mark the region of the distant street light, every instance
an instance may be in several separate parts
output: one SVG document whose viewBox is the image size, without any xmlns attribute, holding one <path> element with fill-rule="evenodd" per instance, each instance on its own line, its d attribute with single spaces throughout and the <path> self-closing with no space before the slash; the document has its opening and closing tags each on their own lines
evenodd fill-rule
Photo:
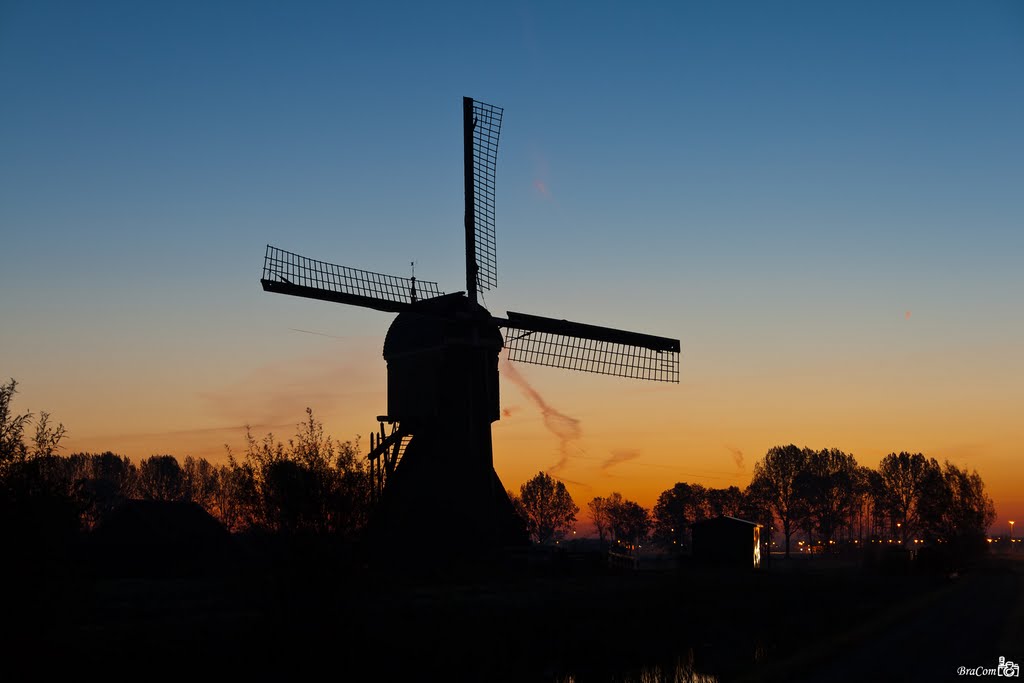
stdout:
<svg viewBox="0 0 1024 683">
<path fill-rule="evenodd" d="M 1010 534 L 1010 543 L 1011 545 L 1010 547 L 1012 550 L 1013 546 L 1013 527 L 1015 522 L 1013 520 L 1009 520 Z"/>
</svg>

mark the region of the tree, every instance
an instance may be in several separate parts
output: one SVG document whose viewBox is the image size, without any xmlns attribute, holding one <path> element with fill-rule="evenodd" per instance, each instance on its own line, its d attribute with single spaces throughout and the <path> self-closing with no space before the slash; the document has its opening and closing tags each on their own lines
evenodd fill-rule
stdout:
<svg viewBox="0 0 1024 683">
<path fill-rule="evenodd" d="M 608 502 L 607 498 L 595 497 L 587 504 L 591 517 L 599 536 L 599 541 L 603 547 L 611 530 L 611 520 Z"/>
<path fill-rule="evenodd" d="M 256 525 L 260 508 L 255 471 L 252 465 L 246 462 L 239 463 L 229 449 L 227 463 L 218 469 L 218 487 L 215 498 L 216 516 L 229 531 L 243 531 Z"/>
<path fill-rule="evenodd" d="M 55 427 L 52 427 L 49 422 L 50 414 L 45 411 L 41 411 L 33 439 L 33 457 L 45 457 L 54 456 L 60 448 L 60 442 L 66 435 L 66 430 L 62 422 Z"/>
<path fill-rule="evenodd" d="M 73 469 L 69 460 L 55 455 L 64 432 L 63 426 L 49 427 L 49 415 L 44 412 L 36 426 L 36 436 L 31 451 L 23 435 L 32 418 L 31 412 L 17 413 L 12 410 L 12 403 L 18 384 L 13 378 L 0 387 L 0 533 L 7 555 L 19 560 L 20 568 L 32 573 L 43 563 L 59 558 L 69 549 L 80 524 L 78 505 L 73 496 L 74 488 Z"/>
<path fill-rule="evenodd" d="M 679 482 L 671 488 L 661 493 L 655 505 L 653 514 L 655 539 L 662 545 L 669 548 L 680 549 L 688 547 L 690 542 L 690 525 L 706 516 L 708 492 L 702 485 Z"/>
<path fill-rule="evenodd" d="M 358 437 L 354 441 L 336 442 L 337 452 L 334 466 L 336 478 L 330 503 L 331 530 L 345 537 L 354 538 L 363 530 L 368 522 L 372 503 L 372 482 L 365 458 L 361 456 Z"/>
<path fill-rule="evenodd" d="M 141 461 L 138 469 L 139 473 L 137 483 L 139 495 L 145 499 L 159 501 L 179 501 L 183 499 L 185 485 L 183 472 L 176 458 L 171 455 L 155 455 Z"/>
<path fill-rule="evenodd" d="M 518 506 L 524 516 L 528 531 L 538 544 L 545 544 L 573 529 L 579 509 L 574 503 L 563 482 L 556 480 L 545 472 L 540 472 L 521 486 Z"/>
<path fill-rule="evenodd" d="M 803 508 L 808 532 L 817 532 L 817 537 L 824 541 L 834 540 L 838 530 L 846 524 L 854 501 L 854 490 L 858 466 L 853 456 L 836 449 L 824 449 L 820 451 L 805 450 L 806 458 L 803 469 L 797 476 L 796 487 L 804 502 Z"/>
<path fill-rule="evenodd" d="M 83 521 L 85 528 L 93 528 L 121 503 L 134 495 L 138 473 L 136 466 L 125 456 L 120 456 L 108 451 L 99 454 L 81 453 L 72 454 L 69 458 L 74 463 L 79 483 L 78 492 L 81 502 Z"/>
<path fill-rule="evenodd" d="M 624 498 L 619 492 L 613 492 L 607 498 L 596 497 L 587 504 L 603 544 L 605 538 L 609 536 L 612 542 L 634 545 L 645 539 L 650 531 L 652 524 L 649 512 L 637 503 Z"/>
<path fill-rule="evenodd" d="M 614 492 L 611 496 L 619 498 L 610 507 L 610 515 L 613 533 L 616 541 L 632 546 L 639 545 L 647 536 L 651 527 L 651 520 L 648 511 L 637 503 L 623 498 Z"/>
<path fill-rule="evenodd" d="M 749 486 L 743 491 L 739 517 L 762 525 L 762 534 L 768 534 L 765 539 L 770 548 L 774 532 L 774 514 L 770 502 L 759 495 L 755 487 Z"/>
<path fill-rule="evenodd" d="M 31 450 L 25 442 L 24 433 L 32 418 L 32 412 L 27 412 L 20 414 L 12 412 L 11 404 L 17 391 L 17 382 L 12 377 L 6 384 L 0 385 L 0 476 L 12 463 L 21 462 L 30 457 L 42 457 L 53 456 L 60 448 L 60 442 L 66 435 L 66 429 L 62 423 L 54 427 L 50 424 L 50 413 L 42 411 L 37 422 Z"/>
<path fill-rule="evenodd" d="M 809 451 L 791 444 L 787 446 L 776 446 L 768 450 L 764 458 L 755 464 L 750 488 L 755 497 L 766 502 L 782 525 L 785 539 L 785 554 L 788 559 L 790 552 L 790 541 L 794 526 L 803 514 L 803 501 L 797 486 L 797 477 L 804 471 Z"/>
<path fill-rule="evenodd" d="M 984 538 L 988 528 L 995 520 L 994 505 L 984 489 L 984 484 L 977 472 L 969 472 L 946 461 L 939 471 L 932 470 L 924 483 L 918 510 L 922 533 L 928 538 L 951 542 L 959 552 L 972 552 L 984 547 Z"/>
<path fill-rule="evenodd" d="M 262 472 L 262 482 L 264 510 L 264 521 L 270 530 L 279 533 L 295 533 L 301 531 L 323 531 L 323 524 L 327 521 L 319 509 L 322 498 L 322 482 L 318 481 L 315 470 L 293 459 L 283 459 L 270 462 Z"/>
<path fill-rule="evenodd" d="M 316 419 L 311 409 L 307 407 L 305 420 L 297 425 L 296 435 L 285 445 L 269 433 L 261 440 L 255 439 L 250 428 L 246 426 L 246 450 L 241 463 L 228 447 L 228 463 L 218 471 L 219 489 L 214 505 L 222 522 L 231 529 L 261 527 L 271 531 L 329 533 L 351 538 L 364 528 L 369 514 L 372 484 L 363 458 L 359 457 L 358 441 L 338 442 L 325 433 L 322 423 Z"/>
<path fill-rule="evenodd" d="M 880 488 L 878 492 L 881 505 L 887 514 L 889 523 L 888 534 L 897 535 L 903 543 L 921 531 L 921 515 L 925 492 L 930 488 L 935 489 L 941 476 L 941 471 L 936 459 L 927 459 L 921 453 L 913 454 L 902 452 L 888 454 L 881 461 L 878 467 Z"/>
<path fill-rule="evenodd" d="M 204 458 L 196 459 L 191 456 L 185 456 L 182 467 L 183 500 L 195 502 L 209 512 L 213 512 L 216 493 L 219 485 L 218 472 L 214 466 Z"/>
<path fill-rule="evenodd" d="M 12 463 L 24 460 L 28 453 L 27 448 L 23 440 L 24 431 L 32 416 L 30 412 L 19 414 L 12 412 L 11 405 L 14 396 L 17 392 L 17 382 L 12 378 L 9 382 L 0 386 L 0 476 Z"/>
<path fill-rule="evenodd" d="M 874 535 L 875 506 L 872 492 L 876 487 L 874 483 L 878 477 L 877 472 L 867 467 L 858 465 L 853 474 L 852 487 L 852 497 L 846 524 L 852 535 L 856 536 L 858 540 L 863 541 L 868 536 Z"/>
<path fill-rule="evenodd" d="M 712 488 L 706 490 L 706 505 L 709 516 L 714 517 L 723 515 L 737 517 L 743 513 L 744 498 L 743 494 L 739 488 L 735 486 L 720 489 Z"/>
</svg>

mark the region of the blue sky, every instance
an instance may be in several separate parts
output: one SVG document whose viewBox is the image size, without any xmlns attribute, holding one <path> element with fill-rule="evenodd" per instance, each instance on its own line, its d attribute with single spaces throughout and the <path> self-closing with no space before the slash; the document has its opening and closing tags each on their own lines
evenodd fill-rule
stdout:
<svg viewBox="0 0 1024 683">
<path fill-rule="evenodd" d="M 278 420 L 237 397 L 281 389 L 272 368 L 293 379 L 295 400 L 318 397 L 341 435 L 366 429 L 384 396 L 378 346 L 390 319 L 379 313 L 266 295 L 257 284 L 266 243 L 329 261 L 403 275 L 415 259 L 418 275 L 452 291 L 462 286 L 461 96 L 505 106 L 497 195 L 499 288 L 486 296 L 491 311 L 518 310 L 682 338 L 684 379 L 663 420 L 715 403 L 714 390 L 757 396 L 760 386 L 778 386 L 777 402 L 802 406 L 808 390 L 850 395 L 831 415 L 815 415 L 815 427 L 836 423 L 834 445 L 851 449 L 855 426 L 842 421 L 874 395 L 905 391 L 911 413 L 990 414 L 993 444 L 982 444 L 973 466 L 1000 472 L 1023 433 L 1003 419 L 1022 394 L 1024 207 L 1024 6 L 1017 2 L 545 3 L 385 3 L 11 2 L 0 3 L 0 286 L 0 374 L 21 380 L 26 408 L 49 409 L 89 446 L 118 429 L 114 415 L 130 416 L 132 432 L 151 434 L 252 422 L 293 423 L 302 416 L 285 400 Z M 307 393 L 286 363 L 331 364 L 328 375 L 371 403 L 359 417 L 329 388 Z M 529 377 L 568 412 L 601 385 L 540 369 Z M 731 402 L 703 420 L 733 434 L 758 407 Z M 708 443 L 733 439 L 753 457 L 769 448 L 772 431 L 743 436 L 705 435 Z M 927 420 L 894 440 L 889 450 L 926 449 Z M 243 406 L 210 419 L 211 396 Z M 881 413 L 858 422 L 865 431 L 888 429 Z M 946 442 L 966 453 L 976 437 L 950 435 Z M 292 327 L 337 335 L 344 340 L 296 333 Z M 592 421 L 615 419 L 583 406 Z"/>
</svg>

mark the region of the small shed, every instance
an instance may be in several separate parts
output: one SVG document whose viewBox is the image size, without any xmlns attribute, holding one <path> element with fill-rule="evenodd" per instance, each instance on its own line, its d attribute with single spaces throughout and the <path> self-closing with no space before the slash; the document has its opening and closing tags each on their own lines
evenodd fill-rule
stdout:
<svg viewBox="0 0 1024 683">
<path fill-rule="evenodd" d="M 759 569 L 763 567 L 763 559 L 767 555 L 766 539 L 762 535 L 762 525 L 730 516 L 721 516 L 699 521 L 692 525 L 692 550 L 694 560 L 701 563 L 727 567 Z"/>
</svg>

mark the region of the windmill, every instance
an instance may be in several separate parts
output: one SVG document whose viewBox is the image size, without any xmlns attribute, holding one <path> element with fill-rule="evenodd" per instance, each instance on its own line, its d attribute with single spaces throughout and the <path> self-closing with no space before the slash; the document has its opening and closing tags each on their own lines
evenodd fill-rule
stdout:
<svg viewBox="0 0 1024 683">
<path fill-rule="evenodd" d="M 678 382 L 680 340 L 508 311 L 506 318 L 492 316 L 478 301 L 478 294 L 497 285 L 494 202 L 497 149 L 503 109 L 463 97 L 466 270 L 466 291 L 445 294 L 432 282 L 365 271 L 310 259 L 267 245 L 261 284 L 266 291 L 359 306 L 398 314 L 387 332 L 382 353 L 387 363 L 387 415 L 379 417 L 380 434 L 371 436 L 370 464 L 378 503 L 371 527 L 377 539 L 400 539 L 403 547 L 445 545 L 457 534 L 460 548 L 478 549 L 524 542 L 525 535 L 493 466 L 491 424 L 500 418 L 498 368 L 499 351 L 508 349 L 508 360 L 652 381 Z"/>
</svg>

